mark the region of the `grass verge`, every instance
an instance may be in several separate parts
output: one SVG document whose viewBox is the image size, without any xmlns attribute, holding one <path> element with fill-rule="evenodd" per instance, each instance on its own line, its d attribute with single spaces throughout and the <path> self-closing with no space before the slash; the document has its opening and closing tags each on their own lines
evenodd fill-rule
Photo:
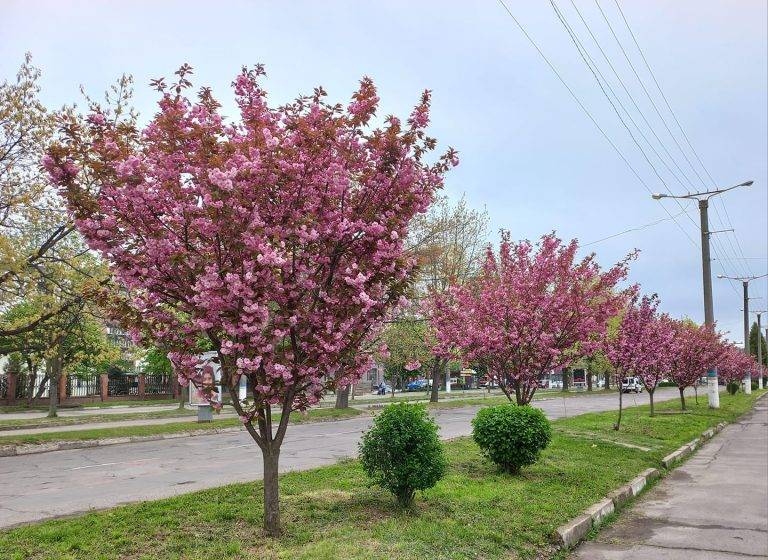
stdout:
<svg viewBox="0 0 768 560">
<path fill-rule="evenodd" d="M 60 407 L 62 410 L 76 408 L 92 408 L 141 407 L 178 404 L 178 400 L 174 399 L 150 399 L 146 400 L 120 400 L 101 402 L 80 403 L 76 405 L 68 405 Z M 22 404 L 0 406 L 0 414 L 11 413 L 34 411 L 47 411 L 49 407 L 45 399 L 32 405 Z"/>
<path fill-rule="evenodd" d="M 761 391 L 750 395 L 722 396 L 720 410 L 708 410 L 704 398 L 685 415 L 664 414 L 649 419 L 647 406 L 626 409 L 623 430 L 613 433 L 614 412 L 589 414 L 553 422 L 553 441 L 538 463 L 516 476 L 502 474 L 482 457 L 470 438 L 461 438 L 445 444 L 450 463 L 448 476 L 434 488 L 420 495 L 411 509 L 398 510 L 391 496 L 369 485 L 357 461 L 349 460 L 328 467 L 282 475 L 281 482 L 284 536 L 278 540 L 265 538 L 261 531 L 261 483 L 236 484 L 162 500 L 147 502 L 0 532 L 0 549 L 10 560 L 33 559 L 233 559 L 349 560 L 441 558 L 454 560 L 485 559 L 544 559 L 557 554 L 551 539 L 554 529 L 651 465 L 657 467 L 662 456 L 721 421 L 732 421 L 748 410 Z M 675 400 L 658 404 L 659 410 L 673 410 L 679 405 Z M 626 447 L 627 443 L 648 448 Z"/>
<path fill-rule="evenodd" d="M 90 440 L 106 438 L 158 435 L 187 432 L 204 432 L 224 428 L 238 427 L 242 425 L 239 418 L 216 419 L 212 422 L 200 424 L 189 422 L 177 422 L 140 426 L 128 426 L 64 432 L 49 432 L 25 435 L 13 435 L 11 431 L 4 432 L 12 435 L 0 435 L 0 445 L 18 444 L 39 444 L 57 441 Z M 291 417 L 291 423 L 301 423 L 323 421 L 330 421 L 348 418 L 364 414 L 361 410 L 351 409 L 318 409 L 312 410 L 305 415 L 294 413 Z M 134 419 L 136 415 L 132 415 L 130 419 Z M 277 414 L 278 420 L 281 415 Z"/>
<path fill-rule="evenodd" d="M 182 410 L 175 409 L 171 410 L 148 411 L 131 413 L 93 414 L 78 416 L 60 416 L 53 418 L 20 419 L 4 420 L 0 416 L 0 433 L 7 430 L 34 428 L 42 428 L 108 422 L 131 420 L 140 420 L 170 418 L 189 416 L 195 415 L 197 411 L 188 409 Z"/>
</svg>

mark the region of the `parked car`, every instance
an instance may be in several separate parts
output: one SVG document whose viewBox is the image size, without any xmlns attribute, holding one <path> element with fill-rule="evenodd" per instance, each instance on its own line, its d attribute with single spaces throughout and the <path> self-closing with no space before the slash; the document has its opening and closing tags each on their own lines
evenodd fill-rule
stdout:
<svg viewBox="0 0 768 560">
<path fill-rule="evenodd" d="M 643 392 L 643 385 L 638 377 L 624 377 L 622 384 L 622 392 L 627 393 L 631 392 L 638 393 Z"/>
<path fill-rule="evenodd" d="M 425 379 L 418 379 L 408 383 L 406 386 L 406 390 L 410 392 L 416 391 L 427 390 L 429 387 L 429 382 Z"/>
</svg>

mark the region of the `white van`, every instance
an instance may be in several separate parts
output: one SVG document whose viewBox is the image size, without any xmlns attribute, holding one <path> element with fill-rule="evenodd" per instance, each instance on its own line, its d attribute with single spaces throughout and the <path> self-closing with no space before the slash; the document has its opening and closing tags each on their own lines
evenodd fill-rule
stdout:
<svg viewBox="0 0 768 560">
<path fill-rule="evenodd" d="M 638 377 L 624 377 L 622 384 L 622 392 L 627 393 L 631 392 L 638 393 L 643 392 L 643 385 L 641 381 Z"/>
</svg>

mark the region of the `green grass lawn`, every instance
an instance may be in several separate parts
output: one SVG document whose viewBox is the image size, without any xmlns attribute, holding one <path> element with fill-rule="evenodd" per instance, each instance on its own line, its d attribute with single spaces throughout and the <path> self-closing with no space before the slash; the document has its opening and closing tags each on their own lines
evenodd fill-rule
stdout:
<svg viewBox="0 0 768 560">
<path fill-rule="evenodd" d="M 723 420 L 733 420 L 749 409 L 760 391 L 751 395 L 721 396 L 721 410 L 709 411 L 704 398 L 685 415 L 664 414 L 648 419 L 646 406 L 626 410 L 623 430 L 616 434 L 611 428 L 616 413 L 589 414 L 554 422 L 553 441 L 538 463 L 516 476 L 502 474 L 481 456 L 469 437 L 445 443 L 450 463 L 447 477 L 434 488 L 419 495 L 412 509 L 398 510 L 391 495 L 369 486 L 358 462 L 351 459 L 335 465 L 281 476 L 283 537 L 278 540 L 266 538 L 261 531 L 261 483 L 240 484 L 43 523 L 0 532 L 0 549 L 8 559 L 164 559 L 214 559 L 357 560 L 388 559 L 544 559 L 556 554 L 551 538 L 555 528 L 649 466 L 659 466 L 660 457 Z M 673 410 L 680 405 L 675 400 L 659 404 L 658 410 Z M 649 451 L 617 444 L 645 446 Z"/>
<path fill-rule="evenodd" d="M 50 432 L 26 435 L 14 435 L 12 430 L 0 431 L 0 438 L 0 445 L 17 444 L 37 444 L 58 441 L 89 440 L 107 438 L 157 435 L 196 431 L 204 432 L 222 428 L 238 427 L 242 425 L 238 417 L 230 418 L 216 419 L 210 423 L 178 422 L 141 426 L 129 426 L 60 432 Z M 357 409 L 312 409 L 308 414 L 293 413 L 291 417 L 291 423 L 298 423 L 339 420 L 365 414 Z M 136 419 L 136 415 L 130 415 L 128 419 Z M 280 413 L 274 416 L 279 419 Z M 190 414 L 196 414 L 193 410 Z"/>
<path fill-rule="evenodd" d="M 60 416 L 53 418 L 16 419 L 4 420 L 0 416 L 0 434 L 5 430 L 29 428 L 50 427 L 86 424 L 104 422 L 109 422 L 129 420 L 138 420 L 170 418 L 196 415 L 196 410 L 175 410 L 165 410 L 103 414 L 91 414 L 80 416 Z"/>
<path fill-rule="evenodd" d="M 161 405 L 178 404 L 178 399 L 153 399 L 151 400 L 120 400 L 101 402 L 81 403 L 75 406 L 74 408 L 104 408 L 156 406 Z M 29 406 L 26 403 L 6 406 L 0 406 L 0 414 L 33 411 L 47 411 L 49 407 L 45 401 Z M 60 409 L 73 408 L 72 406 L 65 406 Z"/>
</svg>

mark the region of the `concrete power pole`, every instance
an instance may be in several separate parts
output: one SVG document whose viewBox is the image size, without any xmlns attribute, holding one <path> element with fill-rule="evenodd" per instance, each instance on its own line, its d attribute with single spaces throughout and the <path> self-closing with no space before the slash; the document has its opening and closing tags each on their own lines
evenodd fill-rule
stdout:
<svg viewBox="0 0 768 560">
<path fill-rule="evenodd" d="M 714 319 L 711 274 L 710 239 L 710 235 L 717 232 L 710 231 L 708 219 L 708 200 L 712 197 L 739 187 L 752 185 L 754 181 L 747 181 L 730 187 L 697 193 L 691 193 L 684 195 L 652 194 L 652 198 L 658 200 L 664 198 L 678 198 L 692 200 L 697 200 L 700 213 L 701 244 L 702 258 L 702 270 L 705 324 L 709 329 L 714 329 Z M 708 385 L 708 403 L 710 408 L 719 408 L 719 391 L 717 375 L 717 371 L 713 364 L 707 373 Z"/>
<path fill-rule="evenodd" d="M 758 388 L 763 390 L 763 373 L 762 356 L 762 352 L 761 335 L 762 337 L 761 318 L 762 312 L 757 312 L 757 358 L 759 367 L 758 372 Z"/>
<path fill-rule="evenodd" d="M 744 351 L 749 357 L 750 353 L 749 330 L 749 283 L 753 280 L 768 276 L 768 274 L 758 276 L 740 277 L 734 277 L 723 275 L 718 275 L 718 278 L 723 278 L 741 281 L 743 286 L 743 312 L 744 334 Z M 743 379 L 744 387 L 745 394 L 751 394 L 751 371 L 747 371 Z"/>
<path fill-rule="evenodd" d="M 744 351 L 748 357 L 750 354 L 749 327 L 749 280 L 742 281 L 743 287 L 743 309 L 744 315 L 743 319 L 744 325 Z M 744 380 L 744 390 L 746 394 L 751 394 L 751 372 L 747 371 Z"/>
</svg>

